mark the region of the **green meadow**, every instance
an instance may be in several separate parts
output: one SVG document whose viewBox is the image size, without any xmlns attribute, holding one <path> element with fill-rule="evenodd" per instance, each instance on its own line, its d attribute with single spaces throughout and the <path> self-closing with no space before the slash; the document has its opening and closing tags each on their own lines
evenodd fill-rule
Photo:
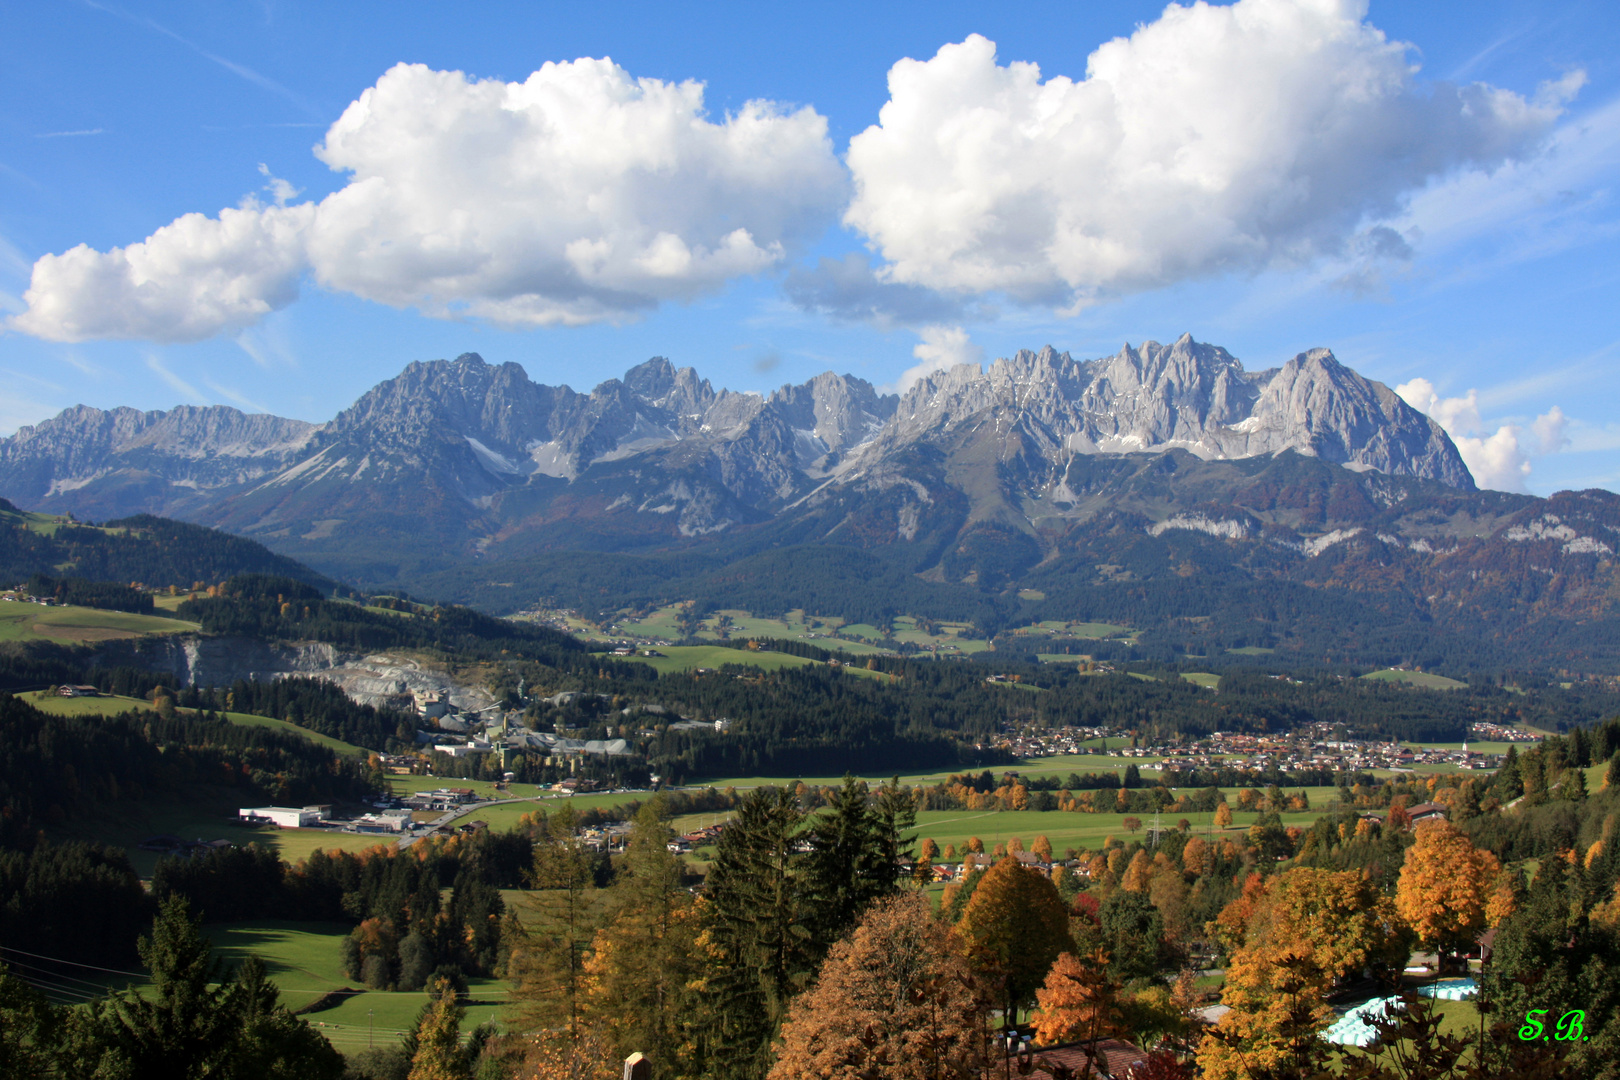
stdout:
<svg viewBox="0 0 1620 1080">
<path fill-rule="evenodd" d="M 1361 677 L 1369 680 L 1396 683 L 1424 689 L 1452 690 L 1466 687 L 1467 683 L 1445 677 L 1422 672 L 1416 672 L 1393 668 L 1371 672 Z"/>
<path fill-rule="evenodd" d="M 18 601 L 0 601 L 0 642 L 13 641 L 47 640 L 61 642 L 86 642 L 135 637 L 145 634 L 162 634 L 197 631 L 198 624 L 176 619 L 66 605 L 49 607 Z"/>
<path fill-rule="evenodd" d="M 341 924 L 265 921 L 250 923 L 222 923 L 204 928 L 218 955 L 234 966 L 254 952 L 265 961 L 268 977 L 278 985 L 285 1005 L 297 1011 L 330 991 L 347 988 L 364 989 L 363 984 L 342 975 L 340 945 L 350 928 Z M 428 998 L 427 993 L 366 990 L 332 1007 L 305 1016 L 339 1050 L 352 1054 L 369 1046 L 393 1044 L 411 1026 Z M 497 1020 L 509 993 L 505 983 L 496 979 L 470 979 L 470 998 L 463 1031 L 487 1020 Z"/>
</svg>

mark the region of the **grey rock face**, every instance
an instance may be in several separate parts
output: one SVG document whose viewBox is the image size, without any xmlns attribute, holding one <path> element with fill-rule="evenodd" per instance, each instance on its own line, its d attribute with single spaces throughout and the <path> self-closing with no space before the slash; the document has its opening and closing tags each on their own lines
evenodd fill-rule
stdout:
<svg viewBox="0 0 1620 1080">
<path fill-rule="evenodd" d="M 985 373 L 966 365 L 921 380 L 902 397 L 894 420 L 881 434 L 882 451 L 951 431 L 959 425 L 989 415 L 1026 423 L 1055 465 L 1071 453 L 1124 453 L 1181 448 L 1207 460 L 1253 457 L 1293 450 L 1340 464 L 1436 480 L 1470 490 L 1475 484 L 1452 443 L 1440 427 L 1383 386 L 1344 367 L 1325 348 L 1298 355 L 1280 369 L 1249 373 L 1225 349 L 1198 343 L 1186 335 L 1168 347 L 1150 341 L 1101 360 L 1076 361 L 1049 348 L 996 361 Z"/>
<path fill-rule="evenodd" d="M 1079 457 L 1183 449 L 1205 460 L 1255 458 L 1291 450 L 1354 469 L 1425 478 L 1471 491 L 1474 482 L 1445 432 L 1390 391 L 1343 366 L 1325 349 L 1300 354 L 1278 369 L 1251 372 L 1225 350 L 1184 336 L 1168 346 L 1150 342 L 1086 362 L 1049 348 L 933 374 L 895 397 L 854 376 L 826 373 L 766 396 L 715 389 L 695 371 L 656 357 L 587 392 L 532 382 L 518 364 L 490 365 L 477 355 L 412 364 L 320 427 L 218 407 L 154 413 L 76 408 L 0 443 L 0 494 L 27 506 L 91 513 L 156 511 L 282 542 L 302 558 L 359 531 L 384 548 L 410 541 L 431 521 L 434 546 L 451 559 L 470 557 L 527 532 L 553 530 L 541 546 L 567 545 L 580 527 L 608 547 L 713 535 L 740 524 L 765 522 L 809 500 L 824 502 L 838 491 L 916 491 L 915 517 L 937 483 L 904 464 L 921 454 L 941 463 L 945 482 L 968 496 L 968 517 L 1028 530 L 1033 499 L 1054 514 L 1080 497 L 1067 488 L 1070 463 Z"/>
<path fill-rule="evenodd" d="M 315 425 L 268 415 L 249 415 L 227 406 L 181 406 L 171 410 L 143 412 L 125 407 L 107 411 L 80 405 L 0 441 L 0 490 L 23 504 L 51 511 L 71 510 L 98 518 L 140 512 L 186 516 L 187 511 L 276 473 L 306 453 Z"/>
</svg>

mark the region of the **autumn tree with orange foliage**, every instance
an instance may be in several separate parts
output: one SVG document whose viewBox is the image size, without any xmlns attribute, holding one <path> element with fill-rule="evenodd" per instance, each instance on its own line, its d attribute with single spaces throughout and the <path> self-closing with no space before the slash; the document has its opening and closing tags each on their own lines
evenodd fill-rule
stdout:
<svg viewBox="0 0 1620 1080">
<path fill-rule="evenodd" d="M 1108 975 L 1109 956 L 1105 950 L 1097 949 L 1084 962 L 1069 951 L 1061 954 L 1048 972 L 1044 984 L 1036 993 L 1038 1009 L 1031 1017 L 1036 1026 L 1036 1043 L 1044 1045 L 1072 1041 L 1090 1042 L 1123 1033 L 1123 1028 L 1118 996 L 1119 987 Z M 1081 1076 L 1090 1073 L 1091 1063 L 1088 1059 Z"/>
<path fill-rule="evenodd" d="M 1469 837 L 1443 818 L 1416 825 L 1416 838 L 1405 859 L 1396 887 L 1395 908 L 1423 945 L 1445 952 L 1465 951 L 1487 924 L 1487 905 L 1502 867 L 1494 854 L 1476 848 Z"/>
<path fill-rule="evenodd" d="M 1054 885 L 1045 875 L 1022 866 L 1015 858 L 1008 857 L 987 871 L 972 895 L 955 930 L 970 961 L 987 985 L 996 987 L 1000 1005 L 1010 1025 L 1014 1020 L 1016 1009 L 1032 1000 L 1047 971 L 1063 951 L 1073 951 L 1066 909 Z"/>
<path fill-rule="evenodd" d="M 1229 805 L 1223 801 L 1217 805 L 1214 815 L 1214 823 L 1216 827 L 1224 829 L 1232 826 L 1233 814 Z"/>
<path fill-rule="evenodd" d="M 769 1080 L 966 1080 L 984 1075 L 985 1004 L 967 964 L 951 950 L 950 932 L 925 899 L 913 893 L 874 904 L 852 933 L 833 947 L 811 988 L 792 1003 Z"/>
<path fill-rule="evenodd" d="M 1369 967 L 1393 967 L 1404 959 L 1407 948 L 1393 904 L 1357 872 L 1295 868 L 1266 883 L 1250 879 L 1243 894 L 1217 922 L 1228 936 L 1242 927 L 1244 944 L 1233 953 L 1221 1001 L 1232 1009 L 1198 1047 L 1198 1060 L 1209 1080 L 1241 1080 L 1268 1070 L 1307 1065 L 1315 1059 L 1317 1034 L 1332 1013 L 1324 998 L 1336 980 Z"/>
</svg>

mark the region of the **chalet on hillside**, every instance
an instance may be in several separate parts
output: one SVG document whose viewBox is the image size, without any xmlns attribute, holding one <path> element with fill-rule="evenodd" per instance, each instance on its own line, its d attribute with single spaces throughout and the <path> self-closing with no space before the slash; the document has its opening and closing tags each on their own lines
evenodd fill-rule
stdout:
<svg viewBox="0 0 1620 1080">
<path fill-rule="evenodd" d="M 1443 819 L 1448 818 L 1448 811 L 1445 805 L 1431 802 L 1418 804 L 1408 808 L 1407 813 L 1412 825 L 1416 825 L 1428 820 Z"/>
<path fill-rule="evenodd" d="M 63 697 L 98 697 L 103 695 L 98 687 L 90 685 L 73 685 L 65 684 L 56 688 L 56 695 Z"/>
</svg>

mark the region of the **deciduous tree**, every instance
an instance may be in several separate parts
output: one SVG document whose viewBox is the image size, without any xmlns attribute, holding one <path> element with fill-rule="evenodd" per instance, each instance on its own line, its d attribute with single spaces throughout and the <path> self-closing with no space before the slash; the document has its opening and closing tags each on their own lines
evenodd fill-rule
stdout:
<svg viewBox="0 0 1620 1080">
<path fill-rule="evenodd" d="M 795 1000 L 783 1029 L 778 1059 L 770 1073 L 771 1080 L 864 1080 L 873 1076 L 896 1080 L 962 1080 L 983 1075 L 984 1005 L 965 962 L 951 952 L 948 927 L 935 917 L 927 900 L 914 894 L 877 902 L 846 939 L 833 946 L 811 989 Z"/>
<path fill-rule="evenodd" d="M 1250 908 L 1246 919 L 1232 919 L 1231 924 L 1245 923 L 1244 945 L 1233 953 L 1221 1001 L 1232 1009 L 1199 1046 L 1198 1060 L 1211 1080 L 1231 1080 L 1283 1069 L 1306 1070 L 1319 1062 L 1318 1032 L 1332 1012 L 1324 998 L 1335 980 L 1362 969 L 1399 963 L 1406 949 L 1391 902 L 1357 872 L 1297 868 L 1280 875 L 1267 889 L 1247 889 L 1238 903 Z"/>
<path fill-rule="evenodd" d="M 968 903 L 956 930 L 972 964 L 988 984 L 997 986 L 999 1003 L 1011 1024 L 1016 1008 L 1032 1000 L 1052 963 L 1063 951 L 1073 951 L 1066 910 L 1052 882 L 1042 874 L 1023 867 L 1016 859 L 1006 858 L 987 871 Z"/>
<path fill-rule="evenodd" d="M 1035 1022 L 1037 1043 L 1048 1044 L 1076 1040 L 1088 1042 L 1121 1033 L 1122 1027 L 1118 996 L 1118 984 L 1108 975 L 1109 957 L 1106 950 L 1098 949 L 1089 954 L 1084 962 L 1071 952 L 1062 953 L 1049 970 L 1043 985 L 1036 993 L 1038 1008 L 1031 1018 Z"/>
<path fill-rule="evenodd" d="M 449 980 L 439 979 L 432 989 L 432 1001 L 419 1021 L 416 1031 L 416 1044 L 408 1080 L 469 1080 L 470 1068 L 461 1044 L 460 1021 L 465 1013 Z"/>
<path fill-rule="evenodd" d="M 1494 854 L 1476 848 L 1469 837 L 1443 818 L 1417 825 L 1415 842 L 1407 852 L 1396 887 L 1395 908 L 1423 945 L 1445 951 L 1466 950 L 1486 925 L 1486 907 L 1501 868 Z"/>
</svg>

